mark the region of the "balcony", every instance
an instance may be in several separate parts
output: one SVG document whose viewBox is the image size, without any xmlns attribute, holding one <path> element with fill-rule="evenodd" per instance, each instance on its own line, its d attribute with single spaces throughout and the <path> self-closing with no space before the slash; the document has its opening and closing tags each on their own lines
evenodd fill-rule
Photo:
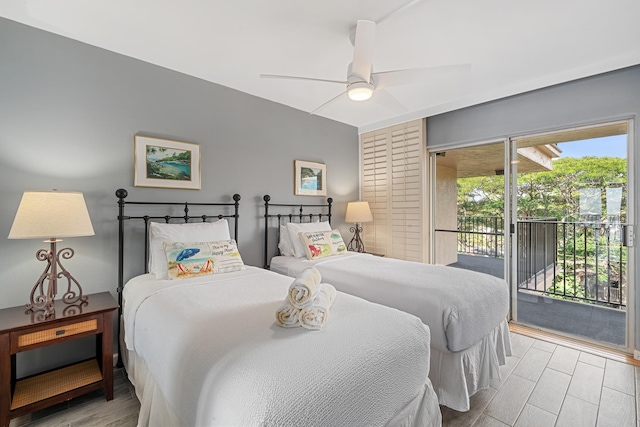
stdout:
<svg viewBox="0 0 640 427">
<path fill-rule="evenodd" d="M 553 218 L 522 218 L 517 221 L 518 259 L 517 281 L 518 285 L 518 321 L 524 323 L 621 346 L 625 345 L 627 290 L 626 276 L 627 254 L 624 239 L 625 225 L 616 218 L 608 218 L 604 221 L 558 221 Z M 459 217 L 457 230 L 458 262 L 449 265 L 503 277 L 504 263 L 503 219 L 498 217 Z"/>
</svg>

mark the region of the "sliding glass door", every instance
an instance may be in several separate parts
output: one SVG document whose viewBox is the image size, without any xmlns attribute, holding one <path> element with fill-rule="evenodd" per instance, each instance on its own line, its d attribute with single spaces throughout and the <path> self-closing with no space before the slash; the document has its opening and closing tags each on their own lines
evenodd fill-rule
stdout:
<svg viewBox="0 0 640 427">
<path fill-rule="evenodd" d="M 511 138 L 512 214 L 515 226 L 511 283 L 514 295 L 512 311 L 513 320 L 522 324 L 603 345 L 628 350 L 633 325 L 629 310 L 633 285 L 629 251 L 631 197 L 628 161 L 629 142 L 628 123 L 624 121 L 536 135 Z M 530 171 L 531 161 L 540 163 L 543 155 L 548 157 L 545 171 Z"/>
<path fill-rule="evenodd" d="M 623 121 L 548 133 L 515 137 L 476 146 L 431 153 L 432 178 L 433 232 L 431 259 L 434 263 L 479 271 L 505 278 L 511 286 L 511 321 L 551 332 L 628 351 L 633 331 L 633 271 L 630 244 L 633 197 L 628 161 L 630 149 L 629 122 Z"/>
</svg>

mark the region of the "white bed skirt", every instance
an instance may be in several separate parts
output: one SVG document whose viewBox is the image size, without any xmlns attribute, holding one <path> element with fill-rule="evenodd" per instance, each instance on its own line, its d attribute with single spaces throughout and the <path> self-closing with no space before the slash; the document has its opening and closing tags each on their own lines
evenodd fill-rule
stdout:
<svg viewBox="0 0 640 427">
<path fill-rule="evenodd" d="M 180 422 L 169 406 L 161 391 L 143 360 L 134 352 L 126 350 L 127 356 L 123 358 L 127 362 L 125 366 L 129 379 L 134 386 L 137 397 L 141 405 L 138 420 L 138 427 L 156 426 L 161 427 L 172 427 L 179 426 Z"/>
<path fill-rule="evenodd" d="M 129 379 L 134 386 L 137 397 L 141 404 L 137 427 L 172 427 L 181 426 L 180 422 L 170 407 L 143 360 L 135 352 L 127 350 L 123 358 Z M 388 426 L 401 427 L 441 427 L 441 421 L 440 410 L 436 403 L 436 397 L 431 387 L 425 386 L 423 393 L 418 396 L 390 421 Z"/>
<path fill-rule="evenodd" d="M 170 408 L 143 360 L 134 352 L 126 349 L 124 337 L 124 323 L 121 316 L 120 323 L 121 332 L 119 344 L 121 349 L 120 355 L 128 377 L 134 387 L 137 397 L 141 404 L 137 427 L 151 426 L 168 427 L 180 426 L 178 419 Z"/>
<path fill-rule="evenodd" d="M 440 405 L 446 406 L 455 410 L 464 412 L 470 409 L 470 397 L 478 391 L 489 387 L 491 381 L 500 379 L 499 366 L 506 364 L 506 357 L 511 355 L 510 334 L 506 319 L 483 339 L 468 349 L 458 352 L 444 352 L 431 348 L 430 370 L 429 377 L 437 394 Z"/>
</svg>

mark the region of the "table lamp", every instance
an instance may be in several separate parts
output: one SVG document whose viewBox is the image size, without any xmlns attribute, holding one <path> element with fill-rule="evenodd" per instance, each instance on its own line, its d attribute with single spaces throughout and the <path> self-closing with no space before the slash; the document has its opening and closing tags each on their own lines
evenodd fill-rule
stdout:
<svg viewBox="0 0 640 427">
<path fill-rule="evenodd" d="M 347 246 L 348 251 L 364 252 L 364 245 L 359 234 L 362 232 L 362 228 L 359 224 L 373 221 L 371 210 L 367 201 L 358 201 L 356 202 L 349 202 L 347 208 L 345 222 L 350 223 L 355 223 L 355 226 L 350 228 L 350 231 L 354 233 L 354 236 Z"/>
<path fill-rule="evenodd" d="M 89 297 L 82 295 L 82 289 L 78 282 L 62 265 L 60 259 L 71 259 L 75 253 L 70 247 L 57 250 L 56 243 L 61 242 L 60 237 L 74 237 L 95 235 L 82 192 L 52 191 L 25 191 L 23 195 L 8 237 L 10 239 L 27 239 L 46 238 L 45 243 L 50 243 L 50 250 L 42 249 L 37 251 L 36 258 L 41 261 L 46 261 L 47 265 L 31 292 L 30 301 L 26 306 L 27 310 L 36 311 L 43 310 L 45 319 L 54 313 L 54 300 L 57 293 L 57 281 L 63 277 L 67 278 L 67 290 L 64 294 L 62 299 L 65 304 L 85 303 Z M 72 282 L 77 286 L 77 291 L 72 289 Z M 45 281 L 49 282 L 45 291 Z"/>
</svg>

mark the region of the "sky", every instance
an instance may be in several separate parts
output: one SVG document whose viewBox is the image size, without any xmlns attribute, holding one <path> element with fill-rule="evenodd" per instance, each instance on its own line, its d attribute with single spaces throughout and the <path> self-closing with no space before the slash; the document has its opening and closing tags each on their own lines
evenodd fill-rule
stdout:
<svg viewBox="0 0 640 427">
<path fill-rule="evenodd" d="M 557 143 L 558 146 L 562 151 L 560 158 L 571 157 L 595 156 L 598 157 L 614 157 L 627 158 L 626 148 L 627 134 L 620 135 L 569 142 Z"/>
<path fill-rule="evenodd" d="M 156 161 L 162 159 L 166 157 L 170 157 L 174 155 L 183 153 L 186 151 L 184 150 L 178 150 L 167 148 L 166 147 L 164 152 L 159 151 L 154 154 L 151 154 L 147 152 L 147 159 L 150 160 Z"/>
</svg>

